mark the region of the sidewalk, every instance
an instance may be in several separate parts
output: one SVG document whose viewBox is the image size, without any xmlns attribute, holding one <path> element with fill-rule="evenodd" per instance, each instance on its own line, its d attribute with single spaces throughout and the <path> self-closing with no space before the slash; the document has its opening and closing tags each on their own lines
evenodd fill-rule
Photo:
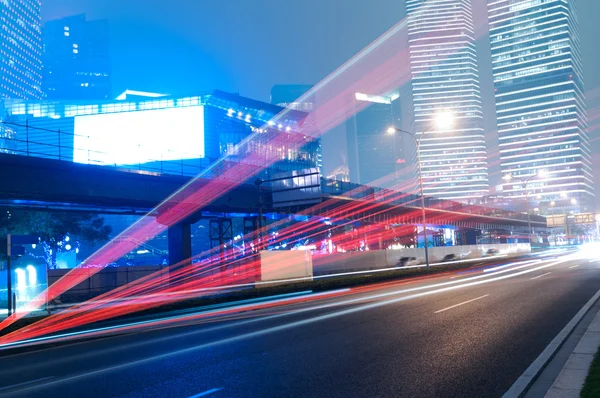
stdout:
<svg viewBox="0 0 600 398">
<path fill-rule="evenodd" d="M 594 319 L 573 351 L 565 365 L 545 397 L 548 398 L 574 398 L 579 397 L 594 357 L 600 346 L 600 311 Z"/>
</svg>

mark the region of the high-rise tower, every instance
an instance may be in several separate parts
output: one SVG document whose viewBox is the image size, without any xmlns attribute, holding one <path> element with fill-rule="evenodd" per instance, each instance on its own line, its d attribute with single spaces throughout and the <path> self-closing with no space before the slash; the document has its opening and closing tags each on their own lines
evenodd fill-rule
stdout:
<svg viewBox="0 0 600 398">
<path fill-rule="evenodd" d="M 43 88 L 46 98 L 53 100 L 105 100 L 111 98 L 111 73 L 109 51 L 109 26 L 107 20 L 101 20 L 87 21 L 85 14 L 81 14 L 47 22 L 44 27 L 43 34 L 44 43 L 43 60 Z"/>
<path fill-rule="evenodd" d="M 533 199 L 541 197 L 548 201 L 561 195 L 570 197 L 575 211 L 590 209 L 593 196 L 593 181 L 591 173 L 591 157 L 587 126 L 583 85 L 577 9 L 573 0 L 516 1 L 512 0 L 488 0 L 488 10 L 498 126 L 502 172 L 524 179 L 533 176 L 541 170 L 546 171 L 545 176 L 532 179 L 528 186 L 529 197 Z M 506 195 L 519 198 L 525 197 L 525 186 L 514 179 L 503 188 Z"/>
<path fill-rule="evenodd" d="M 425 195 L 448 199 L 463 200 L 484 196 L 488 191 L 487 156 L 484 135 L 483 120 L 471 1 L 467 0 L 407 0 L 408 30 L 414 125 L 413 130 L 419 135 L 426 132 L 421 145 L 422 169 Z M 442 131 L 434 127 L 436 115 L 441 112 L 450 112 L 454 117 L 453 127 Z"/>
</svg>

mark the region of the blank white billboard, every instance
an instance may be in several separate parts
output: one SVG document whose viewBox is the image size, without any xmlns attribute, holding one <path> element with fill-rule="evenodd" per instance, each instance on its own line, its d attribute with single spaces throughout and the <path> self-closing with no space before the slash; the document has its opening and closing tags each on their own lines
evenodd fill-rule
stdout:
<svg viewBox="0 0 600 398">
<path fill-rule="evenodd" d="M 201 106 L 174 108 L 79 116 L 75 117 L 74 162 L 106 165 L 125 165 L 163 161 L 204 158 L 205 154 L 204 141 L 204 108 Z"/>
</svg>

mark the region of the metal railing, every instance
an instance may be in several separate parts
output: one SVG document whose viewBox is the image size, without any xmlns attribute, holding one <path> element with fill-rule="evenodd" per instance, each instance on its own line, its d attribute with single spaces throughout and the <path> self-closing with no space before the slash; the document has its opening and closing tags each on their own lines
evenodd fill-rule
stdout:
<svg viewBox="0 0 600 398">
<path fill-rule="evenodd" d="M 79 163 L 111 167 L 124 171 L 142 171 L 152 173 L 187 176 L 193 176 L 208 169 L 213 159 L 200 158 L 190 153 L 183 153 L 167 150 L 168 155 L 170 159 L 157 159 L 144 156 L 144 148 L 143 144 L 138 145 L 138 153 L 127 154 L 136 160 L 132 162 L 114 163 L 109 164 L 104 160 L 114 157 L 115 153 L 85 148 L 77 148 L 75 144 L 76 140 L 90 140 L 90 136 L 84 136 L 59 129 L 55 130 L 31 125 L 27 122 L 23 124 L 1 121 L 0 126 L 0 151 L 5 153 L 26 156 L 75 162 Z"/>
<path fill-rule="evenodd" d="M 115 156 L 116 152 L 109 152 L 91 149 L 89 145 L 85 148 L 78 148 L 75 143 L 79 140 L 90 140 L 90 136 L 84 136 L 60 129 L 52 129 L 31 124 L 27 119 L 24 123 L 17 123 L 6 121 L 0 121 L 0 153 L 4 153 L 32 157 L 59 160 L 114 168 L 118 171 L 192 177 L 204 172 L 206 178 L 214 178 L 235 165 L 241 163 L 243 159 L 239 161 L 200 157 L 196 154 L 166 150 L 169 159 L 160 158 L 158 159 L 144 156 L 144 144 L 137 145 L 137 153 L 128 153 L 135 161 L 130 162 L 108 163 L 104 160 Z M 258 165 L 248 165 L 255 168 L 262 178 L 270 178 L 271 174 L 288 171 L 277 167 L 262 167 Z M 60 126 L 70 128 L 63 122 Z M 241 182 L 246 181 L 240 176 Z M 218 162 L 218 167 L 212 167 Z"/>
</svg>

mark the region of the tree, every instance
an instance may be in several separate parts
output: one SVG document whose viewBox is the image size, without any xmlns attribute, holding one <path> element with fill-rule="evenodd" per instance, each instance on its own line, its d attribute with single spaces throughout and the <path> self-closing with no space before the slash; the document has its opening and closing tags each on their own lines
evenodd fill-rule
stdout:
<svg viewBox="0 0 600 398">
<path fill-rule="evenodd" d="M 59 253 L 78 249 L 79 241 L 90 243 L 107 240 L 111 232 L 111 227 L 104 224 L 103 218 L 91 213 L 60 211 L 33 211 L 0 207 L 0 235 L 6 235 L 7 233 L 29 235 L 35 235 L 40 237 L 40 243 L 44 249 L 46 262 L 51 269 L 56 268 L 56 260 Z"/>
</svg>

